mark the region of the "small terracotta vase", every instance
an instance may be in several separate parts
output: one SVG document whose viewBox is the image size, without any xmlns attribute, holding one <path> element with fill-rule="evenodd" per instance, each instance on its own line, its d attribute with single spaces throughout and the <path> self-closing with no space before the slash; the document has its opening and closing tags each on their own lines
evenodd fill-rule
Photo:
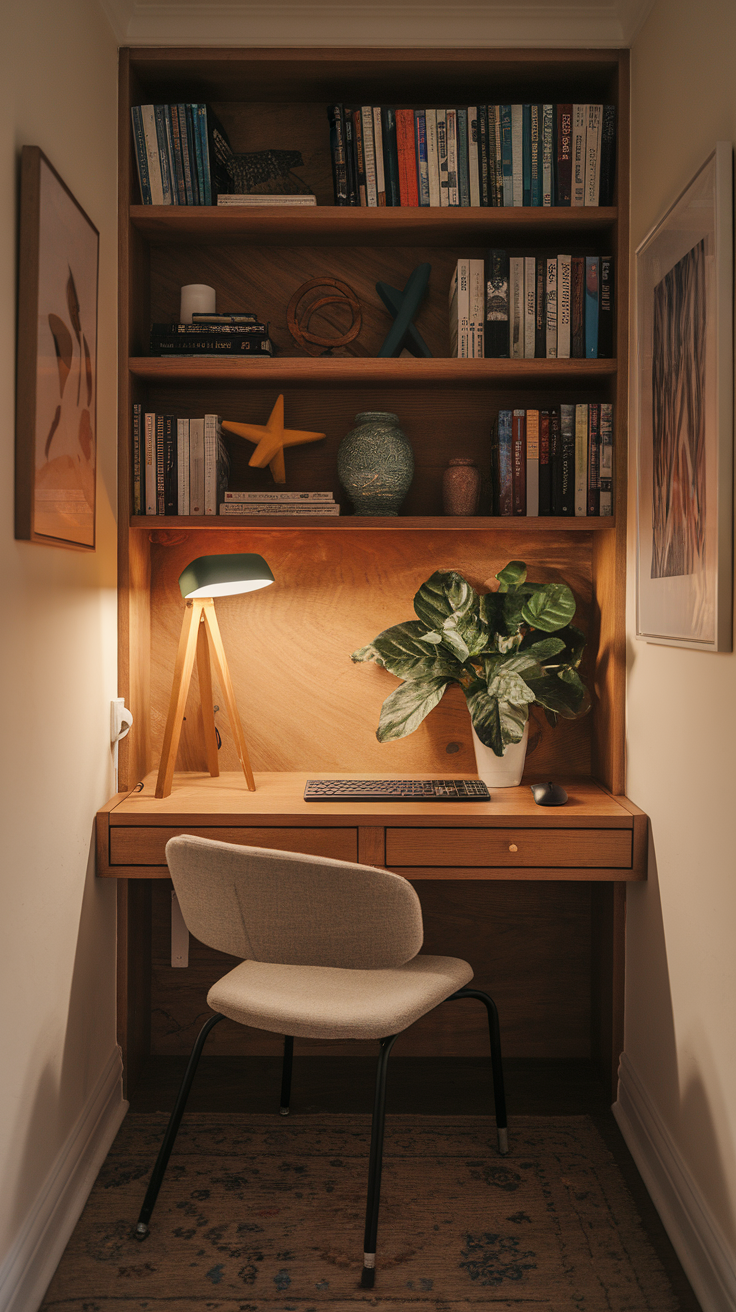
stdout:
<svg viewBox="0 0 736 1312">
<path fill-rule="evenodd" d="M 442 491 L 443 511 L 445 515 L 456 516 L 472 516 L 477 514 L 481 487 L 481 474 L 473 460 L 466 458 L 452 458 L 443 474 Z"/>
</svg>

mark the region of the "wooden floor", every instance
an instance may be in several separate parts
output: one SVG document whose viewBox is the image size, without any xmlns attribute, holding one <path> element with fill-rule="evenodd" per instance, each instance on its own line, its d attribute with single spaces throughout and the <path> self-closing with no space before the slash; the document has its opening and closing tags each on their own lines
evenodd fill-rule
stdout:
<svg viewBox="0 0 736 1312">
<path fill-rule="evenodd" d="M 505 1062 L 508 1115 L 590 1115 L 621 1170 L 643 1226 L 668 1275 L 679 1302 L 679 1312 L 700 1312 L 700 1307 L 625 1144 L 610 1109 L 610 1097 L 591 1062 L 511 1060 Z M 483 1114 L 492 1106 L 488 1063 L 478 1058 L 444 1059 L 394 1056 L 389 1067 L 387 1112 L 422 1115 Z M 280 1060 L 275 1058 L 203 1057 L 187 1105 L 191 1112 L 264 1113 L 276 1111 L 280 1086 Z M 364 1113 L 371 1112 L 375 1061 L 369 1057 L 298 1057 L 294 1061 L 291 1109 L 302 1114 Z M 186 1058 L 150 1058 L 130 1102 L 130 1112 L 170 1111 L 186 1064 Z"/>
</svg>

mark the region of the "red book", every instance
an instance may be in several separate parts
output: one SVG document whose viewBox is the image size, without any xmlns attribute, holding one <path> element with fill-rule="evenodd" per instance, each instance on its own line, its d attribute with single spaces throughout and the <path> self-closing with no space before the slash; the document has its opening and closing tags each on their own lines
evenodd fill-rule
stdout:
<svg viewBox="0 0 736 1312">
<path fill-rule="evenodd" d="M 414 111 L 403 109 L 395 112 L 400 197 L 401 205 L 417 207 L 419 203 L 417 180 L 415 138 Z"/>
<path fill-rule="evenodd" d="M 559 206 L 571 204 L 572 161 L 572 104 L 557 104 L 557 185 L 556 196 L 553 203 Z"/>
<path fill-rule="evenodd" d="M 526 516 L 526 410 L 514 410 L 512 422 L 512 512 L 514 516 Z"/>
</svg>

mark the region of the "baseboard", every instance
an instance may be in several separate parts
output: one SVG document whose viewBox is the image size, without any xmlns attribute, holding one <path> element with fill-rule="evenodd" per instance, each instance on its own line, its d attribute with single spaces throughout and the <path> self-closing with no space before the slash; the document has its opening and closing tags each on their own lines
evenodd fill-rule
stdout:
<svg viewBox="0 0 736 1312">
<path fill-rule="evenodd" d="M 0 1312 L 36 1312 L 84 1206 L 95 1179 L 114 1139 L 128 1106 L 122 1097 L 122 1056 L 120 1048 L 115 1047 L 87 1102 L 59 1153 L 13 1246 L 0 1266 Z"/>
<path fill-rule="evenodd" d="M 730 1248 L 699 1187 L 680 1154 L 668 1129 L 625 1053 L 621 1062 L 618 1100 L 612 1108 L 624 1138 L 659 1214 L 674 1248 L 704 1312 L 733 1312 L 736 1308 L 736 1256 Z"/>
</svg>

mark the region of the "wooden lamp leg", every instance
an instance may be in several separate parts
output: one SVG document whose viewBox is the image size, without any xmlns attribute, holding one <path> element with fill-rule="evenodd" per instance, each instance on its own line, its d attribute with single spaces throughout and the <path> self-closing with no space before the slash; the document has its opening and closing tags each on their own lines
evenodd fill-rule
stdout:
<svg viewBox="0 0 736 1312">
<path fill-rule="evenodd" d="M 219 681 L 229 718 L 237 753 L 250 791 L 255 791 L 255 784 L 241 722 L 239 717 L 223 644 L 212 598 L 202 600 L 204 618 L 210 639 L 215 672 Z"/>
<path fill-rule="evenodd" d="M 198 626 L 197 649 L 197 666 L 199 683 L 201 719 L 207 766 L 210 776 L 219 777 L 219 760 L 214 715 L 214 704 L 207 629 L 206 623 L 202 621 Z"/>
<path fill-rule="evenodd" d="M 184 712 L 192 673 L 202 609 L 206 602 L 196 599 L 186 603 L 175 667 L 171 696 L 155 792 L 157 798 L 168 797 L 171 792 L 174 771 L 181 733 Z"/>
</svg>

